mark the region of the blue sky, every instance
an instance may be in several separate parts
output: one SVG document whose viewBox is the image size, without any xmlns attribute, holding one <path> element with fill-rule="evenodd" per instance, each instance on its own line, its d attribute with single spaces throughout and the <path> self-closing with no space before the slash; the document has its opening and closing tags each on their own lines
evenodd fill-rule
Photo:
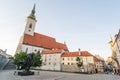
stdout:
<svg viewBox="0 0 120 80">
<path fill-rule="evenodd" d="M 65 41 L 70 51 L 77 51 L 79 47 L 82 50 L 86 50 L 92 53 L 93 54 L 98 54 L 103 57 L 106 58 L 111 55 L 111 52 L 110 47 L 108 43 L 110 39 L 110 34 L 113 38 L 115 34 L 117 34 L 120 27 L 120 4 L 119 6 L 120 1 L 118 0 L 0 0 L 0 48 L 4 50 L 7 49 L 7 53 L 14 55 L 17 46 L 19 41 L 20 36 L 22 35 L 24 30 L 26 21 L 26 17 L 30 14 L 31 10 L 33 7 L 34 3 L 36 3 L 36 16 L 37 20 L 35 32 L 38 32 L 55 38 L 59 42 L 65 43 L 63 42 Z"/>
</svg>

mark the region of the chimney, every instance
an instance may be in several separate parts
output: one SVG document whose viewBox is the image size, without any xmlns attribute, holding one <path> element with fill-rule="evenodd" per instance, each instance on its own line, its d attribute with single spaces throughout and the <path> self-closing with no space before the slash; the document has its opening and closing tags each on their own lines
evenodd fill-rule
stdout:
<svg viewBox="0 0 120 80">
<path fill-rule="evenodd" d="M 80 56 L 81 55 L 80 48 L 78 49 L 79 55 Z"/>
</svg>

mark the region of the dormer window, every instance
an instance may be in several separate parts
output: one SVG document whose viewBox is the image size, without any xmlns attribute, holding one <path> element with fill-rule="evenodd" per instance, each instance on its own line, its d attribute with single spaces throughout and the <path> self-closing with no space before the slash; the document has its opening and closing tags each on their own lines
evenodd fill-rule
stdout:
<svg viewBox="0 0 120 80">
<path fill-rule="evenodd" d="M 32 28 L 32 24 L 30 22 L 29 28 Z"/>
</svg>

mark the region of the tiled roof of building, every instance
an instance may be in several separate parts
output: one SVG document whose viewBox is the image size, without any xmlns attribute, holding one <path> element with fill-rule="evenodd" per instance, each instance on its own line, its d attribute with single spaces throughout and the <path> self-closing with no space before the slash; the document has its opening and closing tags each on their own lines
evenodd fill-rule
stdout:
<svg viewBox="0 0 120 80">
<path fill-rule="evenodd" d="M 24 35 L 23 44 L 31 45 L 45 48 L 50 49 L 61 49 L 68 50 L 67 46 L 65 45 L 67 44 L 64 44 L 56 42 L 55 38 L 50 37 L 42 34 L 36 33 L 34 33 L 34 36 L 33 36 L 26 34 Z"/>
<path fill-rule="evenodd" d="M 79 52 L 67 52 L 63 53 L 61 57 L 75 57 L 79 56 Z M 81 54 L 80 56 L 93 56 L 92 54 L 87 51 L 80 51 L 80 55 Z"/>
<path fill-rule="evenodd" d="M 94 56 L 94 60 L 95 62 L 99 62 L 104 61 Z"/>
<path fill-rule="evenodd" d="M 44 50 L 43 49 L 42 54 L 52 54 L 61 53 L 62 51 L 62 49 L 55 49 L 51 50 Z"/>
</svg>

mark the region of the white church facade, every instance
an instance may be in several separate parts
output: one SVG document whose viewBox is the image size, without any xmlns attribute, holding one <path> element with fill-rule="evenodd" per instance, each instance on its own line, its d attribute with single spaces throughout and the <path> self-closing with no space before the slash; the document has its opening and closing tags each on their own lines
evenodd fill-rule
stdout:
<svg viewBox="0 0 120 80">
<path fill-rule="evenodd" d="M 38 51 L 42 52 L 42 50 L 48 50 L 57 49 L 61 49 L 65 51 L 68 51 L 67 45 L 65 43 L 61 43 L 57 42 L 55 38 L 48 36 L 35 32 L 36 23 L 37 19 L 36 21 L 35 10 L 35 4 L 30 14 L 27 18 L 27 22 L 26 23 L 24 32 L 21 38 L 20 39 L 19 43 L 17 47 L 16 52 L 17 53 L 21 52 L 21 51 L 29 53 L 36 53 Z"/>
</svg>

